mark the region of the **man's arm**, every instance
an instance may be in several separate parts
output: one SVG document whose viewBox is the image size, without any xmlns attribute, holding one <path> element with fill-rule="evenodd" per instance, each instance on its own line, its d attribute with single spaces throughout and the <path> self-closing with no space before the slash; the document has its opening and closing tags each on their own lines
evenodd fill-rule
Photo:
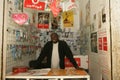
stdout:
<svg viewBox="0 0 120 80">
<path fill-rule="evenodd" d="M 74 58 L 72 52 L 70 48 L 66 42 L 63 42 L 64 44 L 63 43 L 64 47 L 64 51 L 66 56 L 77 70 L 79 67 Z"/>
<path fill-rule="evenodd" d="M 37 60 L 38 61 L 41 63 L 43 59 L 44 59 L 47 54 L 47 46 L 50 44 L 47 42 L 42 49 L 39 56 Z"/>
</svg>

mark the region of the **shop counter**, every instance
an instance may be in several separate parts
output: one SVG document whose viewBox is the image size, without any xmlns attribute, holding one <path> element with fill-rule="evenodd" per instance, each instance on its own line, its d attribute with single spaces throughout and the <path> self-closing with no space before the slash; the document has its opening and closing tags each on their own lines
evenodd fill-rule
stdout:
<svg viewBox="0 0 120 80">
<path fill-rule="evenodd" d="M 21 73 L 15 73 L 17 74 L 12 73 L 12 72 L 7 74 L 6 77 L 6 79 L 24 79 L 28 80 L 41 79 L 51 79 L 49 80 L 53 79 L 51 80 L 56 80 L 60 79 L 58 80 L 70 79 L 74 80 L 76 77 L 76 79 L 87 78 L 85 79 L 90 80 L 90 75 L 84 70 L 77 70 L 72 68 L 68 69 L 50 69 L 46 68 L 48 69 L 40 69 L 28 70 L 27 72 Z"/>
</svg>

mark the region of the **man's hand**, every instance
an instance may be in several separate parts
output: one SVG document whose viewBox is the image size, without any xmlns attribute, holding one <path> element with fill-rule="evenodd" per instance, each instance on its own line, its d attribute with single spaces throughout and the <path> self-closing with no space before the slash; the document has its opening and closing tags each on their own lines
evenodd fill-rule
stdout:
<svg viewBox="0 0 120 80">
<path fill-rule="evenodd" d="M 76 67 L 77 70 L 86 70 L 84 68 Z"/>
</svg>

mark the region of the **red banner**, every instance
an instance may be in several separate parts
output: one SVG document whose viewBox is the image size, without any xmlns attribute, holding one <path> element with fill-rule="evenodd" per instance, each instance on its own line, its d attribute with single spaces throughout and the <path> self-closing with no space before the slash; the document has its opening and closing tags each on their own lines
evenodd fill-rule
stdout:
<svg viewBox="0 0 120 80">
<path fill-rule="evenodd" d="M 70 62 L 68 58 L 65 58 L 65 67 L 73 67 L 72 63 Z M 79 58 L 74 58 L 78 65 L 79 66 L 81 66 L 81 59 Z"/>
<path fill-rule="evenodd" d="M 41 2 L 38 0 L 25 0 L 24 3 L 24 7 L 29 8 L 41 10 L 44 10 L 45 8 L 45 2 Z"/>
<path fill-rule="evenodd" d="M 48 29 L 49 28 L 49 24 L 38 24 L 38 28 L 41 29 Z"/>
</svg>

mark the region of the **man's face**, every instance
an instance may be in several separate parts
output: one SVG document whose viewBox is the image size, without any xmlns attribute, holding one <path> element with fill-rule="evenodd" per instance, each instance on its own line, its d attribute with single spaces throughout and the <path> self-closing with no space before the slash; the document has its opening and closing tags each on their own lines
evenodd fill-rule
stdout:
<svg viewBox="0 0 120 80">
<path fill-rule="evenodd" d="M 53 43 L 57 43 L 58 41 L 58 35 L 54 33 L 51 35 L 51 39 Z"/>
</svg>

